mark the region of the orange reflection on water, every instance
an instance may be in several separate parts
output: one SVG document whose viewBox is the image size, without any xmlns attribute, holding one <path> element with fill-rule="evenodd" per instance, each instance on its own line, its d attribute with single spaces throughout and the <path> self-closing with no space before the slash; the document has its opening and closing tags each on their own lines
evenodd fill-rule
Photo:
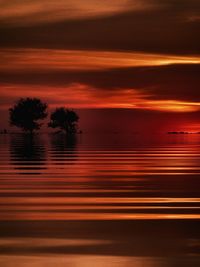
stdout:
<svg viewBox="0 0 200 267">
<path fill-rule="evenodd" d="M 167 219 L 181 220 L 186 219 L 199 220 L 200 218 L 200 214 L 173 214 L 169 213 L 169 214 L 146 213 L 132 213 L 134 214 L 126 213 L 113 213 L 115 212 L 109 213 L 85 213 L 78 212 L 80 213 L 60 212 L 47 213 L 45 212 L 30 212 L 26 213 L 14 212 L 4 212 L 6 213 L 2 213 L 1 218 L 2 221 L 7 221 L 7 220 L 11 221 L 20 220 L 30 220 L 32 221 L 37 220 L 42 221 L 49 220 L 53 220 L 57 221 L 61 220 L 75 221 L 73 220 L 84 221 L 94 221 L 99 220 L 97 221 L 116 220 L 169 220 Z"/>
<path fill-rule="evenodd" d="M 13 266 L 13 262 L 15 262 L 16 266 L 25 267 L 29 266 L 30 267 L 42 267 L 44 266 L 53 267 L 58 264 L 61 267 L 71 266 L 94 267 L 92 266 L 99 267 L 105 266 L 114 267 L 143 267 L 144 265 L 147 267 L 161 267 L 160 263 L 162 260 L 158 258 L 142 257 L 107 256 L 103 255 L 82 255 L 80 254 L 63 256 L 65 255 L 56 254 L 54 255 L 44 255 L 42 256 L 38 255 L 32 256 L 4 256 L 0 258 L 0 264 L 4 264 L 4 266 L 11 267 Z"/>
<path fill-rule="evenodd" d="M 194 140 L 165 135 L 168 140 L 163 143 L 156 137 L 156 142 L 147 142 L 134 135 L 130 135 L 129 138 L 116 135 L 105 135 L 104 139 L 92 137 L 86 135 L 81 136 L 80 140 L 69 140 L 60 136 L 36 136 L 31 139 L 21 135 L 9 136 L 7 140 L 0 141 L 0 260 L 0 266 L 15 267 L 69 266 L 154 267 L 189 266 L 200 267 L 199 251 L 200 237 L 199 231 L 200 209 L 199 176 L 200 172 L 199 163 L 200 158 L 198 137 Z"/>
</svg>

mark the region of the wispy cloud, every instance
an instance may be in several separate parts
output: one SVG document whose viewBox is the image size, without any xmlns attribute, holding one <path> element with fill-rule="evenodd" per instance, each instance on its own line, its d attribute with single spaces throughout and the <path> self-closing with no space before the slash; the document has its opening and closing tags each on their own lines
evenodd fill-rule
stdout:
<svg viewBox="0 0 200 267">
<path fill-rule="evenodd" d="M 199 45 L 199 24 L 200 0 L 100 0 L 62 0 L 58 1 L 52 0 L 35 1 L 31 0 L 0 0 L 0 35 L 4 37 L 0 39 L 0 47 L 42 48 L 69 49 L 105 50 L 114 51 L 120 50 L 125 51 L 144 51 L 154 53 L 193 55 L 200 54 Z"/>
<path fill-rule="evenodd" d="M 85 84 L 72 83 L 66 86 L 59 87 L 43 85 L 37 86 L 39 85 L 14 85 L 10 84 L 2 85 L 1 88 L 2 89 L 1 98 L 2 103 L 6 108 L 19 98 L 25 96 L 34 97 L 38 97 L 46 101 L 53 107 L 61 105 L 69 107 L 78 108 L 124 108 L 146 110 L 153 110 L 171 112 L 192 112 L 200 110 L 200 102 L 194 102 L 174 100 L 151 100 L 152 96 L 147 94 L 145 90 L 139 90 L 131 88 L 129 89 L 119 88 L 113 92 L 107 91 L 100 88 L 95 88 Z"/>
<path fill-rule="evenodd" d="M 200 64 L 200 56 L 181 56 L 158 54 L 129 52 L 96 51 L 57 50 L 49 49 L 0 49 L 0 55 L 1 61 L 0 66 L 0 70 L 7 71 L 21 71 L 25 73 L 29 71 L 39 71 L 81 70 L 97 70 L 128 67 L 149 66 L 160 66 L 174 64 Z"/>
<path fill-rule="evenodd" d="M 152 7 L 152 1 L 140 0 L 74 0 L 58 0 L 60 1 L 52 0 L 28 0 L 30 1 L 24 0 L 19 1 L 15 0 L 0 0 L 0 20 L 9 25 L 10 24 L 26 25 L 27 24 L 37 24 L 43 22 L 47 22 L 67 20 L 81 18 L 104 16 L 123 12 L 133 10 L 137 10 L 146 9 Z"/>
<path fill-rule="evenodd" d="M 200 0 L 194 0 L 97 0 L 20 0 L 0 0 L 0 35 L 3 36 L 0 43 L 0 106 L 5 106 L 21 96 L 37 96 L 45 99 L 52 105 L 70 105 L 74 107 L 88 107 L 92 108 L 103 107 L 132 108 L 149 110 L 188 112 L 199 110 L 200 96 L 199 91 L 200 77 L 199 22 Z"/>
</svg>

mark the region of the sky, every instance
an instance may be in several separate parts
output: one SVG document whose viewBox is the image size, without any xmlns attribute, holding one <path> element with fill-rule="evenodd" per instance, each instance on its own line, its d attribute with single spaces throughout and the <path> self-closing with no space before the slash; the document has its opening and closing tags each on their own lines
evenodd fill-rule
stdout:
<svg viewBox="0 0 200 267">
<path fill-rule="evenodd" d="M 131 109 L 131 114 L 140 118 L 144 118 L 144 114 L 153 118 L 176 118 L 180 121 L 185 121 L 179 128 L 193 131 L 199 130 L 198 117 L 200 122 L 200 45 L 200 0 L 194 0 L 57 0 L 0 0 L 0 34 L 1 38 L 0 43 L 0 110 L 5 114 L 9 107 L 20 97 L 38 97 L 49 103 L 50 107 L 64 106 L 77 109 L 114 109 L 118 117 L 120 109 Z M 1 121 L 0 128 L 4 125 L 4 120 Z M 175 127 L 171 125 L 170 129 Z"/>
</svg>

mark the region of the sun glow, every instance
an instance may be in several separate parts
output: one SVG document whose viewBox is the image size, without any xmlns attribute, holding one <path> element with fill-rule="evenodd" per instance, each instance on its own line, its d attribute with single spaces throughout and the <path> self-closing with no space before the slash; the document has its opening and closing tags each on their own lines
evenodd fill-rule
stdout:
<svg viewBox="0 0 200 267">
<path fill-rule="evenodd" d="M 192 112 L 200 110 L 200 103 L 196 102 L 189 102 L 173 100 L 160 100 L 156 101 L 147 101 L 144 104 L 143 108 L 148 109 L 158 110 L 161 111 L 180 112 Z"/>
</svg>

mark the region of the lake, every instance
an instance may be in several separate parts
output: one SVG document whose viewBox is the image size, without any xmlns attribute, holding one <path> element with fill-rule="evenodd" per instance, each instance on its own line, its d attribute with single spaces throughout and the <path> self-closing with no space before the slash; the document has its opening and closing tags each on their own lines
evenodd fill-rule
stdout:
<svg viewBox="0 0 200 267">
<path fill-rule="evenodd" d="M 116 133 L 108 134 L 83 134 L 76 137 L 66 137 L 61 135 L 43 134 L 32 137 L 20 134 L 0 135 L 0 266 L 5 267 L 81 266 L 138 267 L 193 267 L 200 266 L 200 135 L 140 135 L 136 133 L 128 134 Z"/>
</svg>

